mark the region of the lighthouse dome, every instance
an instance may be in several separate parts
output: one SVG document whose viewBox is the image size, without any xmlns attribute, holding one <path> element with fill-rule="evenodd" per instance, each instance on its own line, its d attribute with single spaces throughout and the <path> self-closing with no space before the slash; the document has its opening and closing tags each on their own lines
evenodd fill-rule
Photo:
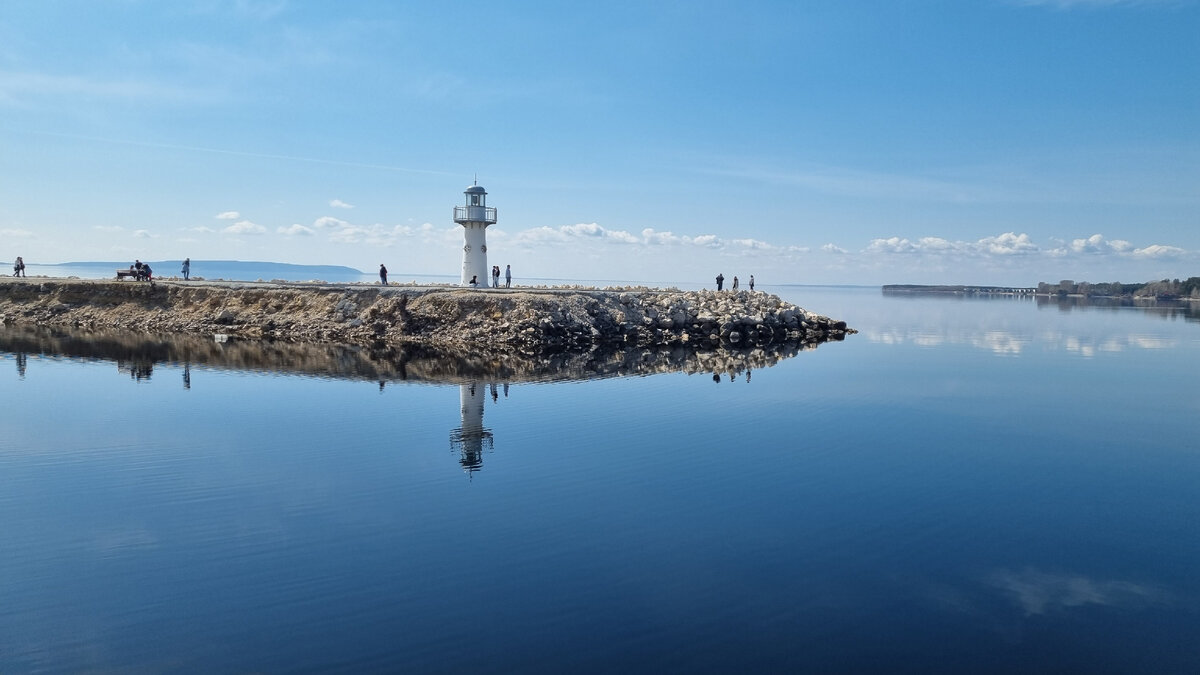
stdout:
<svg viewBox="0 0 1200 675">
<path fill-rule="evenodd" d="M 486 194 L 486 190 L 481 186 L 473 185 L 468 187 L 465 191 L 466 194 Z"/>
</svg>

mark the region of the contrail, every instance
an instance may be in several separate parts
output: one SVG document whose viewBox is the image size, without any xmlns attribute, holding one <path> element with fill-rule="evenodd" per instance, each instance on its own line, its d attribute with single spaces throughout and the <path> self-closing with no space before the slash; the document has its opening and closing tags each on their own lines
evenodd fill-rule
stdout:
<svg viewBox="0 0 1200 675">
<path fill-rule="evenodd" d="M 314 163 L 338 166 L 445 176 L 458 175 L 453 172 L 393 166 L 338 160 L 242 151 L 214 148 L 103 138 L 54 132 L 32 131 L 32 134 L 104 143 L 136 146 L 161 149 L 180 150 L 256 158 L 272 159 Z"/>
</svg>

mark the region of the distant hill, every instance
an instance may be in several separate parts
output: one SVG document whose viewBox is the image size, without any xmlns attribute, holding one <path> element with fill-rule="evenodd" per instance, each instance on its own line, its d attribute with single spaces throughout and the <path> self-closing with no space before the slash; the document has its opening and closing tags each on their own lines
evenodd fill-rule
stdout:
<svg viewBox="0 0 1200 675">
<path fill-rule="evenodd" d="M 280 279 L 290 281 L 303 281 L 317 279 L 328 281 L 360 281 L 367 275 L 352 267 L 332 265 L 307 265 L 254 261 L 218 260 L 202 260 L 192 259 L 191 264 L 191 276 L 208 279 L 253 280 L 261 279 L 265 280 Z M 106 278 L 112 276 L 116 269 L 128 268 L 134 261 L 79 261 L 54 264 L 42 264 L 37 267 L 59 269 L 64 274 L 85 277 Z M 179 276 L 183 260 L 148 260 L 144 262 L 151 266 L 156 276 L 162 277 Z"/>
</svg>

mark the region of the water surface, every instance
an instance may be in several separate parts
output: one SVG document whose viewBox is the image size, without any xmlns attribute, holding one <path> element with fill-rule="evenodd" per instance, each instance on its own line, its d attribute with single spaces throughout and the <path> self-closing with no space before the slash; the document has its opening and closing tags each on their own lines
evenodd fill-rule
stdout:
<svg viewBox="0 0 1200 675">
<path fill-rule="evenodd" d="M 418 672 L 799 670 L 855 672 L 1189 672 L 1199 670 L 1200 508 L 1195 498 L 1200 466 L 1193 428 L 1199 407 L 1200 325 L 1179 313 L 1040 305 L 1032 301 L 883 297 L 877 289 L 771 288 L 815 312 L 846 320 L 861 333 L 762 367 L 697 369 L 527 378 L 498 366 L 416 378 L 394 372 L 271 366 L 177 352 L 107 357 L 95 353 L 55 354 L 24 346 L 0 352 L 0 538 L 0 672 L 405 670 Z M 322 361 L 289 353 L 283 361 Z"/>
</svg>

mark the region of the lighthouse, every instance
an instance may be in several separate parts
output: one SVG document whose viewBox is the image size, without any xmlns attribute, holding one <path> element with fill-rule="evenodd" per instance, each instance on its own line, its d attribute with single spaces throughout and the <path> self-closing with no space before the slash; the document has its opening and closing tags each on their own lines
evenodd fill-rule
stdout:
<svg viewBox="0 0 1200 675">
<path fill-rule="evenodd" d="M 461 283 L 465 285 L 470 283 L 473 276 L 479 285 L 487 286 L 491 277 L 487 262 L 487 250 L 485 232 L 487 226 L 496 222 L 496 209 L 486 205 L 486 190 L 476 183 L 464 190 L 465 204 L 454 208 L 453 220 L 464 227 L 463 261 Z"/>
</svg>

